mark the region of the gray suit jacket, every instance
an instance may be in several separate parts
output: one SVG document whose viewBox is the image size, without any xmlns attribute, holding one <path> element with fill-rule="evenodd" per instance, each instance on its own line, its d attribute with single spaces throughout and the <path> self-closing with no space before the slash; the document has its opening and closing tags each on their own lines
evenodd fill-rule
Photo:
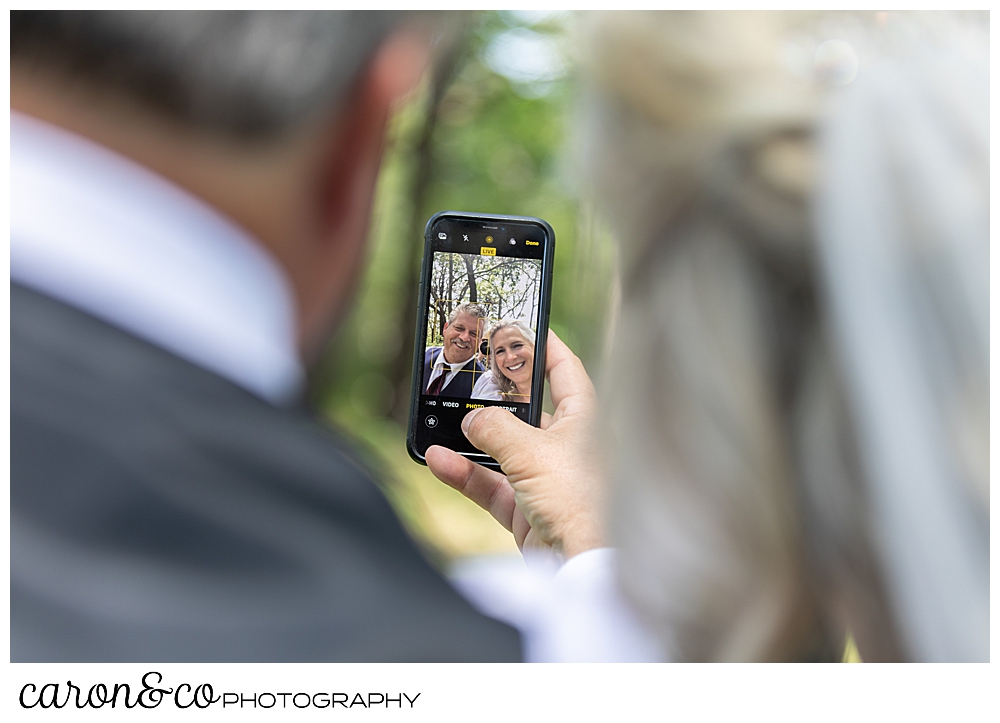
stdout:
<svg viewBox="0 0 1000 723">
<path fill-rule="evenodd" d="M 277 409 L 225 380 L 55 300 L 11 284 L 11 659 L 15 661 L 496 661 L 521 659 L 517 632 L 474 611 L 425 560 L 408 537 L 368 471 L 348 444 L 301 410 Z"/>
</svg>

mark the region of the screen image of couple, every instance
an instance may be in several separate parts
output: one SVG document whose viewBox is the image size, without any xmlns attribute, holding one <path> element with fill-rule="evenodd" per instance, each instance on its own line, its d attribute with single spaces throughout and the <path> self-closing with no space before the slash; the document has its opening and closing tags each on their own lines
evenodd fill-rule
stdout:
<svg viewBox="0 0 1000 723">
<path fill-rule="evenodd" d="M 542 262 L 538 259 L 435 252 L 429 288 L 429 307 L 423 363 L 422 394 L 529 404 L 533 374 Z"/>
</svg>

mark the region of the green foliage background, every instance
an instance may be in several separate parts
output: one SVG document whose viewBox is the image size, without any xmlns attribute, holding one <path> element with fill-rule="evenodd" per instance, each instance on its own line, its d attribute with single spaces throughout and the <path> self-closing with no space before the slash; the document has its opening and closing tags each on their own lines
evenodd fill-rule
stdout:
<svg viewBox="0 0 1000 723">
<path fill-rule="evenodd" d="M 556 234 L 551 327 L 581 357 L 593 375 L 598 371 L 614 294 L 614 258 L 610 240 L 577 197 L 580 184 L 573 171 L 572 121 L 577 89 L 571 66 L 537 80 L 509 77 L 496 70 L 496 50 L 509 40 L 529 38 L 564 54 L 572 15 L 563 13 L 541 17 L 525 13 L 487 12 L 469 15 L 435 102 L 435 84 L 432 77 L 395 117 L 381 173 L 373 216 L 370 261 L 351 315 L 345 320 L 313 380 L 314 399 L 332 422 L 363 443 L 389 480 L 387 493 L 416 537 L 447 559 L 460 555 L 514 549 L 509 536 L 488 515 L 437 481 L 405 454 L 405 423 L 409 402 L 417 281 L 424 223 L 436 211 L 453 210 L 538 216 L 550 222 Z"/>
</svg>

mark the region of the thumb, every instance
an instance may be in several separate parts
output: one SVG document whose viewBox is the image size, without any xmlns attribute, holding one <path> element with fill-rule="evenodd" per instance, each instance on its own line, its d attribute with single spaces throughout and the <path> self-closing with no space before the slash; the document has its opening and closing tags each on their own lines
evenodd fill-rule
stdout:
<svg viewBox="0 0 1000 723">
<path fill-rule="evenodd" d="M 488 407 L 473 410 L 463 418 L 461 425 L 464 434 L 474 446 L 494 458 L 502 467 L 511 454 L 520 447 L 530 444 L 538 430 L 519 419 L 510 412 L 499 407 Z"/>
</svg>

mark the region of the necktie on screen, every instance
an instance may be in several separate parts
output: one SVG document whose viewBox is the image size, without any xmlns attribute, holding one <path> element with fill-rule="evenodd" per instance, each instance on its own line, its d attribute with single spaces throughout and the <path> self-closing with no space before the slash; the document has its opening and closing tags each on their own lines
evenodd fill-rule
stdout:
<svg viewBox="0 0 1000 723">
<path fill-rule="evenodd" d="M 440 375 L 431 382 L 426 392 L 427 395 L 432 396 L 439 395 L 444 385 L 448 372 L 443 370 Z"/>
</svg>

